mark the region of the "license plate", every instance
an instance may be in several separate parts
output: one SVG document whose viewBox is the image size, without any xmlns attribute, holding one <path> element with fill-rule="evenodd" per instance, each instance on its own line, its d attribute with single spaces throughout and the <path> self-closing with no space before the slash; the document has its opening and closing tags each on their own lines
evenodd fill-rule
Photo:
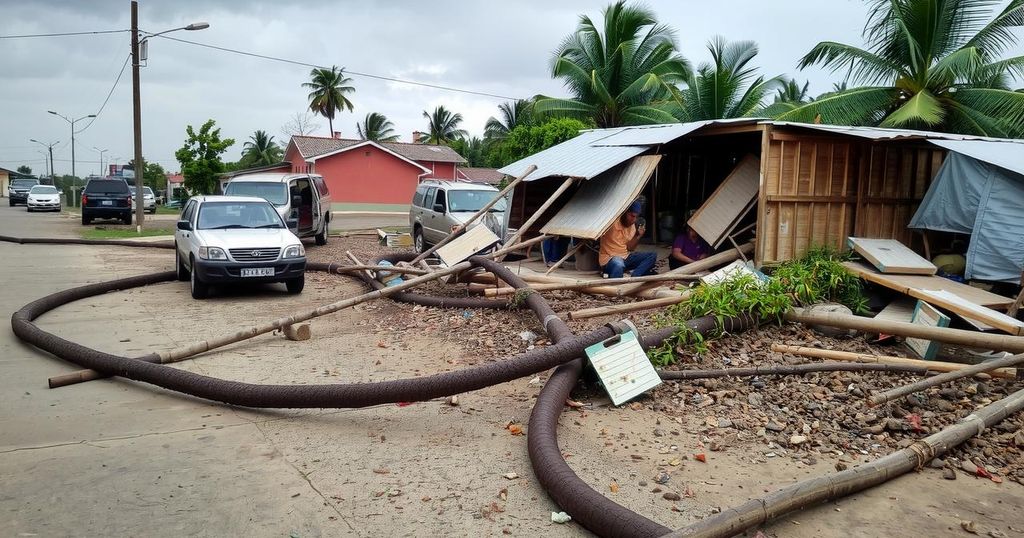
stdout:
<svg viewBox="0 0 1024 538">
<path fill-rule="evenodd" d="M 101 200 L 101 205 L 108 206 L 112 205 L 113 202 L 109 200 L 103 200 L 102 202 Z"/>
<path fill-rule="evenodd" d="M 275 272 L 274 268 L 242 268 L 240 273 L 242 277 L 255 277 L 274 276 Z"/>
</svg>

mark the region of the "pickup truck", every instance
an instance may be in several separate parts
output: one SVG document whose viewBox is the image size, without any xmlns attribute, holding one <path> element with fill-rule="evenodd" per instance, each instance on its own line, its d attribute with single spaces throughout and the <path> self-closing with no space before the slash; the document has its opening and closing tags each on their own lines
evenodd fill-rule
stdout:
<svg viewBox="0 0 1024 538">
<path fill-rule="evenodd" d="M 119 219 L 125 224 L 131 225 L 133 208 L 131 195 L 127 183 L 121 179 L 92 179 L 86 185 L 81 196 L 81 219 L 83 225 L 91 224 L 93 219 Z"/>
</svg>

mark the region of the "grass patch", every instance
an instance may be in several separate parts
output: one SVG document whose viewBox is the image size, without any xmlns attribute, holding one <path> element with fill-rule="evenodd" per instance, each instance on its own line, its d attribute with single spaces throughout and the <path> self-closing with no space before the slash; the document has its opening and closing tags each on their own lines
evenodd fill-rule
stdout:
<svg viewBox="0 0 1024 538">
<path fill-rule="evenodd" d="M 157 205 L 155 214 L 162 215 L 179 215 L 181 212 L 181 208 L 168 208 L 161 205 Z"/>
<path fill-rule="evenodd" d="M 144 237 L 173 235 L 175 230 L 167 228 L 144 228 L 141 234 L 137 232 L 134 227 L 130 228 L 127 227 L 123 228 L 91 228 L 81 230 L 81 236 L 85 239 L 126 239 Z"/>
</svg>

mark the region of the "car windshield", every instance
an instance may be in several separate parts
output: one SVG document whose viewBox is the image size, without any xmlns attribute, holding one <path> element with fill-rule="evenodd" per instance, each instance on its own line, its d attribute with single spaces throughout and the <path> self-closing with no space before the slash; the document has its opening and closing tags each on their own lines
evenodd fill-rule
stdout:
<svg viewBox="0 0 1024 538">
<path fill-rule="evenodd" d="M 57 194 L 57 189 L 52 186 L 39 185 L 31 187 L 30 194 Z"/>
<path fill-rule="evenodd" d="M 153 192 L 151 188 L 149 187 L 143 187 L 143 189 L 144 195 L 148 195 L 152 196 L 153 194 Z"/>
<path fill-rule="evenodd" d="M 129 191 L 127 183 L 122 180 L 90 180 L 85 187 L 85 194 L 128 194 Z"/>
<path fill-rule="evenodd" d="M 37 185 L 38 182 L 35 180 L 30 180 L 16 179 L 11 182 L 11 186 L 18 188 L 28 188 Z"/>
<path fill-rule="evenodd" d="M 263 228 L 284 228 L 285 226 L 277 212 L 272 206 L 264 202 L 207 202 L 200 206 L 197 225 L 197 229 L 240 229 Z"/>
<path fill-rule="evenodd" d="M 454 212 L 475 212 L 480 210 L 495 197 L 498 191 L 482 190 L 448 190 L 448 199 L 449 211 Z M 506 208 L 506 202 L 504 198 L 496 203 L 490 210 L 492 212 L 504 212 Z"/>
<path fill-rule="evenodd" d="M 226 188 L 224 194 L 235 196 L 253 196 L 263 198 L 275 205 L 285 205 L 288 200 L 288 190 L 286 185 L 282 183 L 243 181 L 230 181 Z"/>
</svg>

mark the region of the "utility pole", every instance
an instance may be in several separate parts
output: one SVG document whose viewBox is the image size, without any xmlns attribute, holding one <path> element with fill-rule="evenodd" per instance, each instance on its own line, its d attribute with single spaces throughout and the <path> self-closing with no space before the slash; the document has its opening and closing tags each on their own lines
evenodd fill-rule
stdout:
<svg viewBox="0 0 1024 538">
<path fill-rule="evenodd" d="M 48 113 L 55 115 L 63 119 L 70 124 L 71 132 L 72 164 L 72 172 L 73 180 L 77 185 L 77 176 L 75 170 L 75 127 L 75 123 L 84 119 L 91 118 L 95 118 L 96 114 L 87 115 L 76 119 L 72 119 L 56 112 L 52 110 L 48 110 Z M 51 148 L 51 162 L 52 160 L 52 146 Z M 52 168 L 52 161 L 51 163 L 51 170 Z M 75 191 L 74 187 L 72 190 Z"/>
<path fill-rule="evenodd" d="M 141 233 L 144 221 L 144 209 L 143 178 L 145 167 L 142 155 L 141 107 L 140 88 L 140 68 L 139 45 L 138 14 L 138 0 L 131 0 L 131 46 L 133 93 L 133 119 L 134 141 L 134 165 L 136 196 L 135 208 L 137 231 Z"/>
<path fill-rule="evenodd" d="M 41 145 L 47 148 L 49 153 L 49 175 L 52 181 L 55 175 L 55 171 L 53 161 L 53 147 L 60 142 L 56 141 L 49 144 L 44 143 L 35 139 L 30 139 L 30 141 Z M 45 159 L 45 153 L 44 156 Z"/>
</svg>

